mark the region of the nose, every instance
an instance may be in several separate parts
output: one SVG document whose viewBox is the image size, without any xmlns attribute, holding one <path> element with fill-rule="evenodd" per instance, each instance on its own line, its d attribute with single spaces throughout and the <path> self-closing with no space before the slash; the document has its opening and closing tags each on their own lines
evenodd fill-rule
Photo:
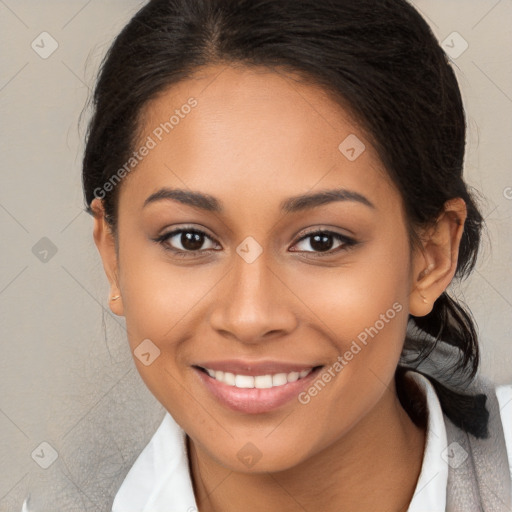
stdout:
<svg viewBox="0 0 512 512">
<path fill-rule="evenodd" d="M 263 254 L 250 264 L 236 254 L 234 265 L 219 289 L 218 294 L 215 298 L 216 305 L 210 317 L 210 324 L 221 336 L 233 338 L 244 344 L 255 344 L 281 337 L 292 332 L 297 326 L 297 317 L 294 306 L 294 294 L 288 287 L 285 276 L 279 271 L 279 267 L 271 268 L 268 260 Z"/>
</svg>

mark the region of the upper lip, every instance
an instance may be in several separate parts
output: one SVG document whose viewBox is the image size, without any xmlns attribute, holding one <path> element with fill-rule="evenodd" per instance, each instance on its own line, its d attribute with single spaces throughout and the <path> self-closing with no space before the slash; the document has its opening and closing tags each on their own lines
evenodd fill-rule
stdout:
<svg viewBox="0 0 512 512">
<path fill-rule="evenodd" d="M 273 361 L 269 360 L 265 361 L 224 360 L 219 361 L 207 361 L 198 363 L 194 365 L 205 369 L 210 369 L 216 371 L 230 372 L 231 373 L 252 376 L 283 373 L 298 372 L 310 369 L 321 365 L 315 364 L 293 363 L 289 362 Z"/>
</svg>

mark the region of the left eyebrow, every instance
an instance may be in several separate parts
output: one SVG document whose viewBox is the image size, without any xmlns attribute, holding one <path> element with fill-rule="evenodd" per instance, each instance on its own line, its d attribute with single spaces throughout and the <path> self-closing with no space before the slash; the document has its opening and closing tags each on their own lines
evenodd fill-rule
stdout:
<svg viewBox="0 0 512 512">
<path fill-rule="evenodd" d="M 343 189 L 335 189 L 333 190 L 326 190 L 315 193 L 300 195 L 289 198 L 281 203 L 281 210 L 287 213 L 292 213 L 312 208 L 333 202 L 340 201 L 353 201 L 358 202 L 370 208 L 377 209 L 372 202 L 364 196 L 354 191 Z"/>
</svg>

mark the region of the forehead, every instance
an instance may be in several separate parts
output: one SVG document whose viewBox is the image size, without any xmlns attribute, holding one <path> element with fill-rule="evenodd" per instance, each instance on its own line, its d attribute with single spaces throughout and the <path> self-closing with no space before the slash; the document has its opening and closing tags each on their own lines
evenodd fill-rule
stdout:
<svg viewBox="0 0 512 512">
<path fill-rule="evenodd" d="M 122 187 L 121 194 L 140 201 L 164 185 L 206 191 L 213 196 L 222 197 L 230 192 L 232 201 L 244 206 L 249 198 L 257 197 L 270 203 L 283 197 L 319 188 L 342 187 L 364 193 L 373 197 L 372 202 L 378 203 L 378 196 L 387 201 L 390 195 L 397 194 L 365 132 L 343 107 L 318 86 L 304 83 L 297 75 L 260 68 L 210 66 L 200 70 L 193 76 L 169 88 L 147 104 L 141 118 L 141 135 L 137 148 L 149 142 L 152 147 L 137 165 L 135 172 L 131 173 L 126 187 Z"/>
</svg>

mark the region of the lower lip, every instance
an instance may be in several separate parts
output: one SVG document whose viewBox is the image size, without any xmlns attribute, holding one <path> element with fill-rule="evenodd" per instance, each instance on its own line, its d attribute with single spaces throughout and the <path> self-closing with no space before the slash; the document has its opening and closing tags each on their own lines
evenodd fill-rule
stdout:
<svg viewBox="0 0 512 512">
<path fill-rule="evenodd" d="M 283 385 L 265 389 L 251 388 L 240 388 L 228 385 L 213 378 L 198 368 L 194 368 L 199 377 L 206 387 L 222 404 L 235 411 L 251 414 L 259 414 L 272 411 L 284 405 L 297 397 L 300 392 L 309 385 L 322 368 L 317 368 L 305 377 Z"/>
</svg>

